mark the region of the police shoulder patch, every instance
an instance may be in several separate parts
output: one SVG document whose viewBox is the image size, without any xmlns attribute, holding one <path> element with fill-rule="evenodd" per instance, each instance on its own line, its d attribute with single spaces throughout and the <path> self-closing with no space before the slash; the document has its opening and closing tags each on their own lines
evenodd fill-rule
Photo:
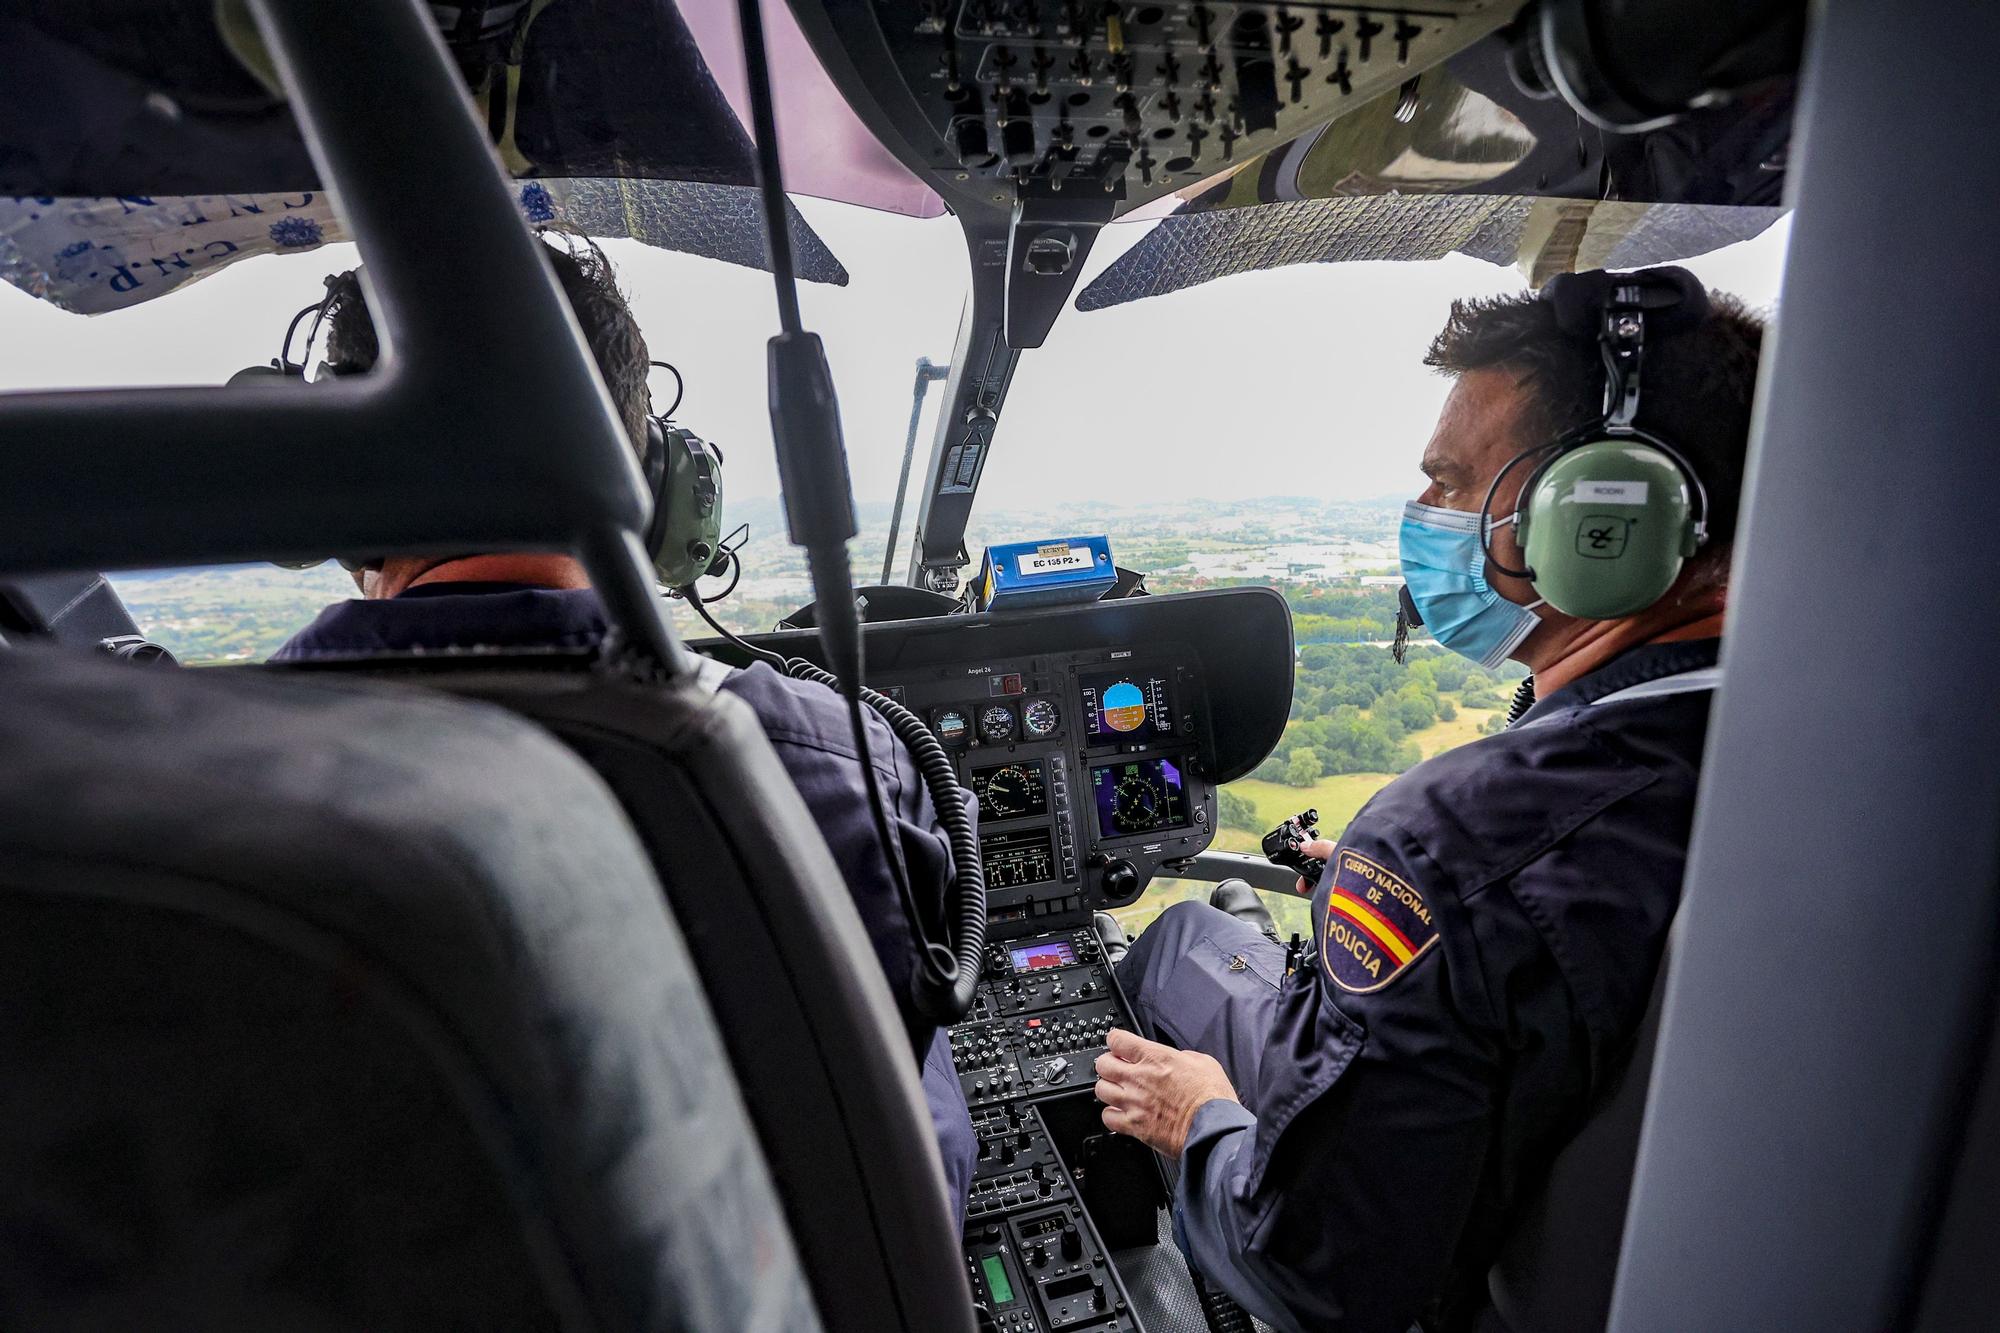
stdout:
<svg viewBox="0 0 2000 1333">
<path fill-rule="evenodd" d="M 1376 861 L 1343 847 L 1337 851 L 1327 877 L 1327 898 L 1320 933 L 1322 965 L 1336 984 L 1351 993 L 1368 993 L 1385 987 L 1436 941 L 1437 929 L 1431 906 L 1414 886 Z"/>
</svg>

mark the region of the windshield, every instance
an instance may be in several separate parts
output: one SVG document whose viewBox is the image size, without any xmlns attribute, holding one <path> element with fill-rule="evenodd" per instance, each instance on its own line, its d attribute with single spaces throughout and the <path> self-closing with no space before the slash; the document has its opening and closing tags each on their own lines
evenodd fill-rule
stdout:
<svg viewBox="0 0 2000 1333">
<path fill-rule="evenodd" d="M 1155 594 L 1255 582 L 1276 587 L 1291 605 L 1298 648 L 1291 720 L 1277 748 L 1252 776 L 1221 789 L 1216 849 L 1258 853 L 1262 833 L 1309 808 L 1319 811 L 1321 835 L 1335 839 L 1358 808 L 1397 774 L 1423 759 L 1501 728 L 1522 668 L 1487 671 L 1420 640 L 1402 667 L 1388 653 L 1396 616 L 1397 527 L 1403 505 L 1426 485 L 1417 465 L 1450 385 L 1421 363 L 1454 298 L 1520 292 L 1527 284 L 1517 270 L 1455 255 L 1433 262 L 1307 264 L 1254 272 L 1103 310 L 1066 312 L 1042 349 L 1021 359 L 966 541 L 975 558 L 986 543 L 1107 534 L 1118 564 L 1144 573 Z M 1768 311 L 1775 303 L 1789 224 L 1783 220 L 1757 239 L 1684 262 L 1707 283 Z M 1209 883 L 1157 878 L 1141 900 L 1115 914 L 1130 932 L 1178 900 L 1208 897 Z M 1110 227 L 1094 250 L 1081 287 L 1142 239 L 1148 225 Z M 1306 901 L 1271 898 L 1283 934 L 1311 935 Z"/>
<path fill-rule="evenodd" d="M 753 270 L 612 238 L 604 242 L 655 358 L 673 363 L 687 386 L 674 420 L 718 444 L 725 454 L 725 526 L 750 525 L 742 583 L 714 612 L 735 631 L 764 630 L 811 598 L 803 562 L 785 540 L 766 399 L 765 343 L 777 326 L 771 277 Z M 961 230 L 950 218 L 919 219 L 800 197 L 794 203 L 850 274 L 848 285 L 801 284 L 805 322 L 825 340 L 839 393 L 862 529 L 854 557 L 857 583 L 878 578 L 909 417 L 914 368 L 919 357 L 948 361 L 967 283 Z M 294 314 L 320 297 L 322 277 L 358 262 L 352 245 L 329 245 L 303 256 L 270 255 L 242 261 L 158 300 L 85 318 L 0 283 L 0 390 L 125 385 L 216 384 L 243 367 L 271 361 Z M 189 663 L 261 660 L 330 601 L 356 593 L 341 567 L 330 563 L 303 572 L 269 566 L 113 575 L 113 581 L 145 631 Z M 655 406 L 666 408 L 675 392 L 671 375 L 655 373 Z M 684 633 L 706 632 L 684 613 Z M 928 414 L 920 449 L 928 450 Z"/>
<path fill-rule="evenodd" d="M 1292 719 L 1279 746 L 1253 775 L 1222 790 L 1217 848 L 1255 852 L 1262 832 L 1311 807 L 1331 838 L 1370 795 L 1417 761 L 1500 728 L 1519 668 L 1485 671 L 1420 641 L 1402 668 L 1386 652 L 1395 622 L 1396 526 L 1402 504 L 1423 487 L 1417 464 L 1448 385 L 1420 363 L 1453 298 L 1520 291 L 1517 271 L 1457 256 L 1433 262 L 1313 264 L 1249 273 L 1106 310 L 1065 312 L 1043 348 L 1022 357 L 966 539 L 975 564 L 985 543 L 1104 533 L 1120 565 L 1144 573 L 1153 593 L 1250 583 L 1275 586 L 1291 604 L 1298 646 Z M 847 287 L 802 286 L 805 323 L 824 337 L 837 384 L 863 534 L 852 551 L 857 584 L 879 579 L 920 358 L 948 362 L 967 281 L 961 231 L 951 218 L 916 219 L 802 198 L 798 208 L 853 277 Z M 765 630 L 811 597 L 803 562 L 785 539 L 765 398 L 765 342 L 776 327 L 770 278 L 757 271 L 611 239 L 605 243 L 656 357 L 674 363 L 687 385 L 676 419 L 724 448 L 726 527 L 749 523 L 741 584 L 714 611 L 732 630 Z M 352 246 L 328 246 L 307 259 L 274 256 L 246 261 L 160 301 L 85 319 L 0 288 L 0 388 L 215 382 L 274 355 L 288 319 L 320 293 L 320 277 L 355 263 Z M 260 660 L 353 583 L 331 562 L 303 572 L 264 566 L 115 575 L 114 581 L 144 631 L 192 663 Z M 1758 238 L 1687 262 L 1705 281 L 1764 309 L 1773 304 L 1789 226 L 1782 222 Z M 903 578 L 939 399 L 934 386 L 919 426 L 911 501 L 890 569 Z M 1159 879 L 1121 918 L 1136 929 L 1174 900 L 1208 893 L 1207 884 Z M 1153 223 L 1109 227 L 1092 254 L 1081 288 L 1150 232 Z M 1283 930 L 1307 933 L 1304 901 L 1277 903 Z M 671 376 L 654 381 L 656 405 L 671 399 Z"/>
</svg>

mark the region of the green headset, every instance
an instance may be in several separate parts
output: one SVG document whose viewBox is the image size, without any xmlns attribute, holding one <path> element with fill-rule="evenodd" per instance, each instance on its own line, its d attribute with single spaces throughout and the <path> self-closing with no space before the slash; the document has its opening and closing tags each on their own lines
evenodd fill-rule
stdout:
<svg viewBox="0 0 2000 1333">
<path fill-rule="evenodd" d="M 713 444 L 669 420 L 683 398 L 685 385 L 678 369 L 666 362 L 650 362 L 674 375 L 677 387 L 673 402 L 664 413 L 649 414 L 640 466 L 653 505 L 644 540 L 662 585 L 679 592 L 706 574 L 724 572 L 733 555 L 721 538 L 721 451 Z M 244 369 L 229 377 L 229 386 L 276 382 L 304 383 L 319 330 L 336 304 L 359 294 L 359 268 L 325 278 L 326 292 L 321 300 L 300 310 L 289 323 L 278 356 L 268 363 Z M 297 332 L 309 315 L 312 320 L 300 360 L 290 356 Z M 351 571 L 360 571 L 367 563 L 340 556 L 339 563 Z M 277 562 L 288 568 L 309 568 L 320 560 Z M 342 374 L 328 365 L 321 374 Z"/>
<path fill-rule="evenodd" d="M 1681 267 L 1660 267 L 1629 273 L 1589 272 L 1556 276 L 1542 290 L 1563 332 L 1598 341 L 1606 374 L 1603 414 L 1558 439 L 1516 454 L 1496 475 L 1481 507 L 1481 535 L 1487 558 L 1499 572 L 1528 580 L 1540 597 L 1563 614 L 1590 620 L 1630 616 L 1651 607 L 1671 588 L 1686 562 L 1706 543 L 1709 505 L 1706 487 L 1683 452 L 1668 441 L 1636 425 L 1646 338 L 1692 328 L 1708 316 L 1708 298 L 1698 279 Z M 1490 506 L 1506 476 L 1531 459 L 1536 463 L 1522 486 L 1511 519 L 1492 520 Z M 1510 569 L 1492 553 L 1492 533 L 1512 521 L 1527 565 Z"/>
<path fill-rule="evenodd" d="M 647 418 L 647 437 L 641 466 L 654 506 L 644 540 L 662 584 L 671 589 L 684 590 L 705 574 L 722 572 L 731 558 L 721 539 L 721 475 L 723 456 L 716 446 L 669 420 L 683 397 L 684 385 L 678 370 L 667 362 L 655 361 L 650 364 L 673 373 L 678 384 L 673 404 L 664 412 Z"/>
</svg>

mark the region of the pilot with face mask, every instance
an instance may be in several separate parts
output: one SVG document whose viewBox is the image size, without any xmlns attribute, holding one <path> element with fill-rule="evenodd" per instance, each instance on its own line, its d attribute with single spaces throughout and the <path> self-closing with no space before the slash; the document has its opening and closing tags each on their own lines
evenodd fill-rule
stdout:
<svg viewBox="0 0 2000 1333">
<path fill-rule="evenodd" d="M 1719 647 L 1763 324 L 1732 298 L 1707 295 L 1684 269 L 1561 277 L 1541 294 L 1458 302 L 1426 361 L 1455 381 L 1421 463 L 1430 485 L 1407 507 L 1400 534 L 1405 613 L 1446 647 L 1491 668 L 1510 658 L 1531 668 L 1509 729 L 1425 761 L 1379 791 L 1339 837 L 1304 849 L 1328 863 L 1313 892 L 1313 952 L 1288 974 L 1286 951 L 1240 917 L 1197 902 L 1173 906 L 1131 946 L 1118 972 L 1152 1038 L 1116 1031 L 1096 1070 L 1105 1126 L 1143 1140 L 1177 1165 L 1175 1232 L 1198 1269 L 1274 1328 L 1382 1333 L 1500 1327 L 1486 1279 L 1515 1212 L 1626 1060 L 1645 1011 L 1679 896 Z"/>
</svg>

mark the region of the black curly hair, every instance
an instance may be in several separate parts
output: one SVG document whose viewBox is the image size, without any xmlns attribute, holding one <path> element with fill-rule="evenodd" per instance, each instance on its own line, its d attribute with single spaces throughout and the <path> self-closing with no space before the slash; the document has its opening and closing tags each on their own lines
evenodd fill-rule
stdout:
<svg viewBox="0 0 2000 1333">
<path fill-rule="evenodd" d="M 1691 329 L 1647 340 L 1641 405 L 1635 424 L 1671 442 L 1686 455 L 1708 491 L 1710 550 L 1724 551 L 1732 540 L 1741 492 L 1759 358 L 1766 322 L 1732 295 L 1710 293 L 1710 315 Z M 1559 329 L 1555 309 L 1532 292 L 1454 302 L 1447 323 L 1431 344 L 1424 362 L 1453 378 L 1470 371 L 1494 369 L 1513 374 L 1529 401 L 1518 422 L 1521 448 L 1556 439 L 1602 414 L 1604 374 L 1598 344 Z"/>
<path fill-rule="evenodd" d="M 650 400 L 648 388 L 650 361 L 648 347 L 626 300 L 618 288 L 610 262 L 597 246 L 585 240 L 577 249 L 545 244 L 547 257 L 572 308 L 636 452 L 643 453 Z M 379 342 L 356 269 L 328 278 L 326 360 L 335 374 L 363 373 L 373 368 L 379 356 Z"/>
</svg>

